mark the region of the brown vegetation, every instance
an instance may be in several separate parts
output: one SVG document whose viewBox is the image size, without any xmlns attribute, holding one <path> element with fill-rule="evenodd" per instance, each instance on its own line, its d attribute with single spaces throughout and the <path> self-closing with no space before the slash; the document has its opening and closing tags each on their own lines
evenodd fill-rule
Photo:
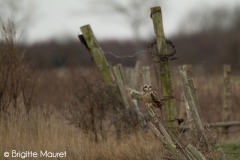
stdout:
<svg viewBox="0 0 240 160">
<path fill-rule="evenodd" d="M 16 30 L 14 23 L 10 22 L 1 24 L 2 38 L 0 50 L 0 138 L 1 147 L 0 153 L 13 150 L 22 151 L 33 151 L 48 150 L 54 152 L 67 151 L 67 159 L 161 159 L 162 156 L 166 156 L 164 147 L 158 142 L 153 134 L 139 124 L 135 114 L 130 110 L 125 110 L 121 108 L 122 106 L 103 83 L 88 53 L 80 46 L 79 42 L 70 42 L 66 44 L 59 44 L 54 42 L 43 44 L 36 44 L 28 48 L 25 53 L 23 46 L 19 46 L 15 37 Z M 221 56 L 215 55 L 204 55 L 208 63 L 215 61 L 218 56 L 216 68 L 219 72 L 211 75 L 206 69 L 193 66 L 192 75 L 194 79 L 198 94 L 204 122 L 208 123 L 213 122 L 221 121 L 223 86 L 222 73 L 221 75 L 223 60 L 226 53 L 222 51 Z M 176 45 L 185 47 L 179 47 L 180 52 L 179 59 L 184 59 L 180 63 L 188 62 L 189 63 L 197 61 L 192 55 L 201 54 L 199 53 L 192 53 L 189 57 L 186 53 L 199 50 L 198 49 L 182 43 L 194 40 L 199 44 L 208 36 L 201 35 L 194 37 L 182 37 L 182 39 L 176 39 Z M 134 53 L 134 46 L 128 43 L 112 42 L 104 42 L 103 47 L 118 55 Z M 233 96 L 233 113 L 230 120 L 240 120 L 239 115 L 239 94 L 237 94 L 240 89 L 239 79 L 238 75 L 233 74 L 232 80 Z M 182 92 L 179 71 L 173 67 L 174 93 L 177 98 L 177 106 L 182 106 L 181 97 Z M 107 58 L 114 63 L 123 63 L 124 66 L 130 66 L 136 61 L 136 57 L 130 58 L 118 58 L 108 55 Z M 231 64 L 237 65 L 238 61 L 234 58 L 238 52 L 237 45 L 233 45 L 233 56 L 229 58 Z M 216 53 L 210 49 L 213 45 L 204 42 L 203 48 L 207 48 L 203 53 Z M 237 127 L 229 131 L 230 137 L 239 136 L 234 132 Z M 147 116 L 143 103 L 140 101 L 140 109 Z M 145 55 L 149 60 L 147 64 L 151 64 L 150 55 Z M 126 50 L 118 51 L 118 48 L 125 48 Z M 232 42 L 226 45 L 231 47 Z M 196 143 L 191 139 L 186 140 Z M 142 42 L 145 47 L 147 43 Z M 212 41 L 216 40 L 215 36 Z M 238 44 L 233 37 L 235 43 Z"/>
</svg>

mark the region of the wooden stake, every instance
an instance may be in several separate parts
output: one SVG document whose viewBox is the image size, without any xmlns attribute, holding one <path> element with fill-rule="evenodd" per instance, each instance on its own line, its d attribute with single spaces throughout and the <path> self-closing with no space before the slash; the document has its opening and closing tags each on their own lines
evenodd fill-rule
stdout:
<svg viewBox="0 0 240 160">
<path fill-rule="evenodd" d="M 151 117 L 155 125 L 156 125 L 159 127 L 159 131 L 150 121 L 150 128 L 160 139 L 165 147 L 170 150 L 173 154 L 174 156 L 180 158 L 182 154 L 183 155 L 189 159 L 190 159 L 188 155 L 184 150 L 182 146 L 174 136 L 171 131 L 162 124 L 161 118 L 157 113 L 154 108 L 151 104 L 146 104 L 146 109 Z M 159 137 L 163 137 L 165 139 L 162 139 Z"/>
<path fill-rule="evenodd" d="M 114 72 L 119 89 L 125 106 L 125 108 L 131 108 L 129 107 L 133 108 L 138 116 L 138 118 L 142 123 L 143 126 L 147 126 L 145 125 L 147 124 L 145 119 L 142 113 L 138 107 L 138 106 L 134 104 L 131 98 L 130 93 L 127 88 L 124 80 L 124 76 L 122 66 L 121 64 L 117 64 L 117 65 L 113 67 Z"/>
<path fill-rule="evenodd" d="M 79 28 L 81 29 L 83 36 L 84 40 L 97 66 L 106 85 L 110 87 L 113 91 L 116 96 L 116 97 L 120 97 L 120 92 L 115 82 L 114 76 L 108 63 L 105 58 L 104 53 L 97 41 L 91 28 L 90 25 L 86 25 Z"/>
<path fill-rule="evenodd" d="M 117 64 L 117 65 L 113 67 L 113 69 L 116 79 L 117 84 L 119 88 L 121 95 L 122 98 L 124 103 L 125 108 L 130 108 L 131 105 L 133 105 L 131 101 L 130 95 L 128 91 L 126 91 L 125 86 L 124 79 L 122 71 L 122 66 L 121 64 Z"/>
<path fill-rule="evenodd" d="M 150 70 L 149 66 L 143 66 L 142 69 L 143 83 L 144 84 L 151 84 L 151 81 Z"/>
<path fill-rule="evenodd" d="M 217 151 L 218 151 L 220 160 L 227 160 L 227 158 L 222 149 L 223 148 L 218 148 Z"/>
<path fill-rule="evenodd" d="M 192 119 L 193 119 L 194 127 L 195 128 L 199 131 L 203 131 L 204 130 L 201 119 L 198 113 L 198 110 L 196 108 L 196 102 L 195 102 L 193 97 L 192 94 L 191 90 L 195 88 L 190 88 L 193 87 L 189 85 L 186 75 L 186 66 L 184 65 L 179 67 L 180 69 L 180 73 L 182 81 L 183 91 L 184 89 L 184 95 L 188 104 L 189 108 L 189 118 Z"/>
<path fill-rule="evenodd" d="M 137 89 L 137 90 L 141 87 L 137 86 L 141 83 L 139 83 L 141 76 L 141 74 L 142 62 L 138 60 L 135 65 L 135 68 L 131 70 L 131 85 L 133 89 Z"/>
<path fill-rule="evenodd" d="M 202 113 L 200 108 L 199 99 L 198 101 L 197 91 L 195 87 L 194 82 L 192 78 L 191 78 L 187 80 L 188 82 L 188 86 L 189 84 L 191 94 L 195 103 L 195 106 L 199 115 L 199 117 L 201 120 L 201 122 L 203 122 L 202 117 Z"/>
<path fill-rule="evenodd" d="M 177 137 L 178 133 L 178 127 L 179 127 L 177 119 L 177 112 L 172 85 L 171 78 L 170 70 L 169 66 L 169 62 L 167 58 L 163 58 L 165 59 L 160 59 L 160 78 L 162 86 L 163 94 L 165 101 L 166 111 L 168 124 L 169 128 L 175 137 Z M 159 7 L 155 7 L 151 8 L 151 16 L 153 20 L 154 29 L 156 36 L 158 49 L 158 53 L 161 54 L 168 54 L 167 51 L 166 42 L 163 29 L 162 16 L 161 8 L 158 6 Z"/>
<path fill-rule="evenodd" d="M 223 71 L 224 77 L 224 93 L 223 106 L 222 121 L 226 122 L 229 121 L 230 121 L 231 112 L 232 108 L 232 99 L 231 82 L 231 66 L 229 65 L 224 65 Z M 228 127 L 225 127 L 223 130 L 223 138 L 224 140 L 228 138 Z"/>
<path fill-rule="evenodd" d="M 149 125 L 149 127 L 156 136 L 158 137 L 165 147 L 166 148 L 171 151 L 171 152 L 174 156 L 176 158 L 180 160 L 187 160 L 187 159 L 181 152 L 180 153 L 178 149 L 176 149 L 176 146 L 162 135 L 154 125 L 150 122 Z"/>
<path fill-rule="evenodd" d="M 201 119 L 199 112 L 197 111 L 201 109 L 199 108 L 198 110 L 197 107 L 196 108 L 198 102 L 196 101 L 197 99 L 197 95 L 194 96 L 196 96 L 194 99 L 193 93 L 195 94 L 194 92 L 195 88 L 192 88 L 193 82 L 190 85 L 188 82 L 191 81 L 189 82 L 193 81 L 194 80 L 190 80 L 188 81 L 186 75 L 186 66 L 184 65 L 179 67 L 180 69 L 180 73 L 182 81 L 183 91 L 184 89 L 184 95 L 188 104 L 190 111 L 190 117 L 193 121 L 194 129 L 195 129 L 199 132 L 198 133 L 202 134 L 204 139 L 205 143 L 209 150 L 211 149 L 208 142 L 207 138 L 204 132 L 204 127 L 202 123 L 202 117 Z"/>
<path fill-rule="evenodd" d="M 182 96 L 184 100 L 184 103 L 181 103 L 180 107 L 179 118 L 182 118 L 186 121 L 188 118 L 189 125 L 192 126 L 192 120 L 190 114 L 190 109 L 188 105 L 187 101 L 184 95 L 184 93 L 182 93 Z M 191 65 L 184 65 L 186 66 L 185 71 L 187 71 L 183 74 L 186 74 L 186 77 L 190 77 L 189 76 Z M 190 128 L 192 128 L 191 126 Z"/>
<path fill-rule="evenodd" d="M 193 160 L 206 160 L 206 158 L 202 155 L 203 154 L 199 152 L 195 147 L 190 144 L 186 147 L 185 151 L 186 150 Z"/>
</svg>

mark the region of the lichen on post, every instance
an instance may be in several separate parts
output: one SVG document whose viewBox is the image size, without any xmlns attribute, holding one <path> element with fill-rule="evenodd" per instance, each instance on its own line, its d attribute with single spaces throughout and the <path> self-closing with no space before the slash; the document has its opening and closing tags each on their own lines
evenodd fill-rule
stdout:
<svg viewBox="0 0 240 160">
<path fill-rule="evenodd" d="M 173 89 L 172 85 L 171 78 L 169 63 L 169 59 L 167 58 L 161 58 L 159 62 L 160 66 L 160 78 L 162 86 L 163 93 L 165 106 L 166 106 L 166 110 L 168 125 L 169 128 L 175 137 L 177 137 L 178 133 L 178 127 L 179 127 L 177 119 L 177 112 L 176 105 L 174 97 Z M 154 29 L 156 36 L 159 57 L 164 54 L 167 55 L 167 51 L 166 42 L 164 34 L 161 9 L 158 5 L 157 7 L 155 7 L 151 8 L 151 17 L 153 20 Z"/>
<path fill-rule="evenodd" d="M 224 95 L 223 104 L 222 121 L 225 122 L 230 121 L 232 106 L 232 98 L 231 81 L 231 66 L 229 65 L 224 65 L 223 69 L 224 79 L 224 93 L 223 91 Z M 228 127 L 224 127 L 226 128 L 223 128 L 223 139 L 227 139 L 228 137 Z"/>
<path fill-rule="evenodd" d="M 90 25 L 86 25 L 79 28 L 81 29 L 83 35 L 82 35 L 89 50 L 100 72 L 103 79 L 104 83 L 112 89 L 116 96 L 116 97 L 120 97 L 120 92 L 115 82 L 114 76 L 104 55 L 104 53 L 100 46 L 99 45 L 97 40 L 95 37 Z"/>
</svg>

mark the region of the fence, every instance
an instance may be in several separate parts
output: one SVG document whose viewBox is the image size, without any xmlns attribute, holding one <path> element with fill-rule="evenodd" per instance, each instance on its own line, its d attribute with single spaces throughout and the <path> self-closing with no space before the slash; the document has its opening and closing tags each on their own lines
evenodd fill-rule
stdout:
<svg viewBox="0 0 240 160">
<path fill-rule="evenodd" d="M 152 131 L 169 151 L 170 150 L 173 156 L 178 159 L 206 159 L 204 153 L 212 151 L 212 147 L 214 144 L 210 142 L 210 140 L 205 128 L 209 126 L 202 123 L 202 116 L 197 94 L 194 84 L 194 82 L 187 74 L 187 66 L 184 65 L 179 67 L 181 77 L 187 116 L 187 120 L 184 126 L 179 128 L 180 119 L 178 117 L 176 107 L 176 100 L 173 91 L 169 61 L 175 59 L 176 48 L 171 41 L 165 39 L 163 29 L 161 7 L 153 7 L 151 10 L 151 17 L 153 20 L 154 29 L 157 39 L 149 44 L 148 51 L 152 54 L 153 64 L 151 67 L 147 66 L 142 66 L 141 62 L 137 61 L 134 69 L 131 70 L 127 69 L 123 69 L 122 65 L 118 64 L 112 67 L 107 61 L 102 50 L 97 41 L 89 25 L 83 26 L 81 28 L 82 33 L 79 37 L 82 42 L 90 52 L 99 70 L 106 85 L 111 88 L 113 92 L 119 99 L 124 104 L 125 108 L 134 108 L 140 120 L 145 126 L 147 123 L 138 107 L 138 101 L 142 100 L 142 92 L 138 90 L 139 86 L 138 81 L 141 77 L 144 84 L 151 84 L 151 78 L 154 77 L 159 92 L 160 89 L 159 80 L 161 83 L 163 94 L 162 102 L 163 101 L 166 109 L 167 125 L 163 121 L 163 117 L 158 114 L 154 106 L 150 103 L 146 103 L 146 109 L 153 120 L 147 124 Z M 224 127 L 224 136 L 227 137 L 227 131 L 230 126 L 240 125 L 240 122 L 228 122 L 231 108 L 231 98 L 230 71 L 229 66 L 224 66 L 224 84 L 225 88 L 224 93 L 224 107 L 223 122 L 219 122 L 214 124 L 210 124 L 210 126 L 220 127 Z M 187 129 L 193 130 L 198 140 L 196 144 L 183 144 L 180 140 Z M 217 154 L 223 159 L 227 159 L 220 147 Z M 126 82 L 126 74 L 129 78 L 132 85 L 132 89 Z M 173 49 L 173 53 L 168 53 L 167 48 L 168 43 Z M 154 69 L 155 76 L 150 76 L 150 68 Z M 205 151 L 198 149 L 202 146 L 204 147 Z"/>
</svg>

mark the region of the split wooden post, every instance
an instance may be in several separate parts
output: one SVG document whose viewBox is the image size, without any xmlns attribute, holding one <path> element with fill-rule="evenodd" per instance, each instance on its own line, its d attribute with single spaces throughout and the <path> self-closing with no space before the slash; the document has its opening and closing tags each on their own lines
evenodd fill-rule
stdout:
<svg viewBox="0 0 240 160">
<path fill-rule="evenodd" d="M 116 96 L 116 97 L 120 97 L 120 92 L 115 82 L 114 76 L 110 67 L 109 66 L 108 62 L 107 62 L 103 51 L 98 43 L 97 39 L 96 39 L 94 34 L 89 24 L 84 26 L 80 27 L 82 34 L 83 37 L 87 46 L 102 76 L 103 80 L 106 85 L 110 87 Z"/>
<path fill-rule="evenodd" d="M 186 71 L 186 65 L 183 65 L 179 67 L 180 69 L 180 73 L 182 81 L 182 85 L 184 93 L 184 96 L 186 100 L 188 108 L 187 107 L 188 113 L 189 118 L 193 120 L 194 128 L 198 130 L 199 131 L 203 131 L 204 129 L 203 124 L 202 126 L 202 121 L 199 114 L 197 109 L 196 108 L 196 102 L 195 102 L 192 94 L 192 90 L 196 88 L 192 88 L 192 86 L 188 83 Z"/>
<path fill-rule="evenodd" d="M 224 65 L 223 69 L 224 79 L 224 93 L 223 106 L 222 121 L 225 122 L 230 121 L 230 117 L 232 108 L 232 99 L 231 82 L 231 66 L 229 65 Z M 224 127 L 226 128 L 223 128 L 223 138 L 224 140 L 227 139 L 228 135 L 228 127 Z"/>
<path fill-rule="evenodd" d="M 157 85 L 157 91 L 158 95 L 161 95 L 160 88 L 160 83 L 159 70 L 157 65 L 157 61 L 158 61 L 156 56 L 153 56 L 152 54 L 153 61 L 153 65 L 155 76 L 155 82 Z"/>
<path fill-rule="evenodd" d="M 188 119 L 189 125 L 191 129 L 192 127 L 191 128 L 192 124 L 192 119 L 191 119 L 189 106 L 186 99 L 184 95 L 184 93 L 182 93 L 182 96 L 184 100 L 184 103 L 181 103 L 180 109 L 179 118 L 183 118 L 184 120 Z M 186 67 L 186 71 L 185 69 L 186 73 L 185 72 L 187 78 L 188 76 L 189 78 L 190 72 L 191 65 L 185 65 Z"/>
<path fill-rule="evenodd" d="M 141 83 L 139 83 L 141 75 L 141 72 L 142 62 L 138 60 L 135 65 L 135 68 L 131 70 L 131 80 L 130 78 L 132 88 L 138 90 L 142 87 L 137 86 Z M 138 103 L 138 99 L 134 99 L 134 97 L 132 100 L 137 110 L 139 110 Z"/>
<path fill-rule="evenodd" d="M 131 98 L 128 91 L 126 91 L 125 87 L 124 76 L 122 70 L 122 66 L 121 64 L 117 64 L 117 65 L 113 67 L 113 69 L 116 79 L 117 84 L 121 94 L 121 96 L 123 100 L 125 108 L 130 108 L 131 104 L 132 106 Z"/>
<path fill-rule="evenodd" d="M 201 120 L 201 122 L 203 122 L 202 117 L 202 112 L 201 111 L 199 102 L 197 94 L 197 90 L 195 88 L 194 82 L 192 78 L 191 78 L 187 80 L 189 81 L 188 82 L 190 89 L 191 94 L 195 103 L 195 106 L 197 110 L 199 117 Z"/>
<path fill-rule="evenodd" d="M 130 79 L 131 75 L 131 69 L 130 68 L 126 68 L 124 69 L 125 73 L 124 71 L 125 75 L 124 73 L 125 77 L 124 75 L 125 79 L 126 84 L 130 84 L 130 81 L 131 77 Z"/>
<path fill-rule="evenodd" d="M 131 84 L 133 89 L 137 89 L 139 88 L 138 84 L 139 86 L 139 81 L 141 77 L 141 74 L 142 62 L 138 60 L 135 65 L 135 68 L 131 70 Z"/>
<path fill-rule="evenodd" d="M 199 113 L 197 107 L 196 108 L 198 102 L 196 102 L 196 99 L 198 98 L 194 98 L 193 93 L 195 89 L 194 86 L 191 86 L 188 81 L 186 75 L 186 67 L 187 66 L 183 65 L 179 67 L 180 69 L 180 73 L 182 81 L 183 91 L 184 89 L 184 95 L 189 106 L 190 112 L 190 114 L 189 114 L 193 120 L 193 122 L 194 128 L 199 132 L 197 133 L 201 133 L 205 142 L 205 143 L 209 150 L 210 150 L 210 147 L 206 136 L 204 132 L 204 127 L 202 123 L 202 118 L 201 118 Z M 189 80 L 192 81 L 194 80 Z M 199 109 L 200 111 L 200 108 Z"/>
<path fill-rule="evenodd" d="M 227 160 L 227 158 L 222 149 L 223 148 L 218 148 L 217 151 L 219 154 L 219 156 L 220 160 Z"/>
<path fill-rule="evenodd" d="M 142 69 L 143 83 L 144 84 L 151 84 L 151 81 L 150 70 L 149 66 L 143 66 Z"/>
<path fill-rule="evenodd" d="M 121 95 L 123 99 L 124 105 L 126 109 L 131 108 L 133 108 L 135 111 L 137 115 L 139 120 L 141 121 L 143 126 L 147 126 L 145 125 L 147 124 L 145 119 L 142 113 L 139 109 L 137 105 L 134 105 L 132 100 L 131 97 L 130 92 L 129 92 L 127 87 L 125 87 L 126 83 L 125 85 L 124 75 L 123 71 L 122 66 L 121 64 L 117 64 L 117 65 L 113 67 L 113 69 L 116 79 L 117 84 L 119 88 Z"/>
<path fill-rule="evenodd" d="M 193 160 L 206 160 L 206 158 L 202 155 L 203 154 L 199 152 L 195 147 L 190 144 L 185 148 L 185 149 L 191 157 Z"/>
<path fill-rule="evenodd" d="M 176 159 L 183 160 L 187 160 L 187 158 L 180 152 L 178 152 L 180 151 L 176 149 L 176 146 L 175 146 L 162 135 L 154 125 L 150 122 L 149 125 L 149 127 L 156 136 L 158 137 L 165 147 L 166 148 L 173 154 Z"/>
<path fill-rule="evenodd" d="M 186 156 L 189 160 L 189 157 L 182 147 L 180 143 L 177 140 L 172 134 L 172 133 L 167 131 L 161 121 L 160 117 L 156 112 L 152 105 L 148 104 L 147 103 L 146 108 L 149 114 L 153 120 L 153 121 L 159 128 L 159 130 L 156 128 L 152 122 L 149 123 L 149 127 L 152 131 L 160 140 L 163 144 L 166 149 L 170 150 L 173 155 L 178 159 L 182 160 L 186 160 L 187 159 Z"/>
<path fill-rule="evenodd" d="M 168 125 L 169 128 L 175 137 L 179 136 L 178 135 L 178 128 L 179 126 L 177 118 L 177 114 L 176 103 L 174 97 L 173 89 L 171 79 L 170 69 L 169 64 L 169 60 L 166 58 L 162 59 L 160 59 L 160 78 L 162 86 L 163 94 L 165 101 L 166 110 Z M 167 51 L 166 42 L 163 29 L 162 14 L 160 6 L 155 7 L 151 8 L 151 16 L 153 20 L 154 29 L 156 36 L 158 49 L 158 53 L 161 54 L 168 54 Z"/>
</svg>

